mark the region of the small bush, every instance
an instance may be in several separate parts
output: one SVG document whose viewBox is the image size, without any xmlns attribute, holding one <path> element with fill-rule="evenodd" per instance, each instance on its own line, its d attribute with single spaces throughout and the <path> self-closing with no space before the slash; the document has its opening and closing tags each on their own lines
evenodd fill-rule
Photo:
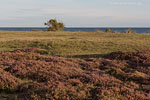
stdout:
<svg viewBox="0 0 150 100">
<path fill-rule="evenodd" d="M 47 26 L 48 31 L 62 31 L 64 27 L 64 23 L 60 22 L 59 23 L 56 19 L 52 19 L 50 20 L 46 23 L 44 24 L 48 26 L 48 28 Z"/>
<path fill-rule="evenodd" d="M 104 31 L 106 32 L 109 33 L 107 32 L 112 32 L 111 29 L 108 28 Z"/>
<path fill-rule="evenodd" d="M 137 33 L 135 32 L 131 29 L 129 29 L 124 32 L 130 34 L 133 33 Z"/>
</svg>

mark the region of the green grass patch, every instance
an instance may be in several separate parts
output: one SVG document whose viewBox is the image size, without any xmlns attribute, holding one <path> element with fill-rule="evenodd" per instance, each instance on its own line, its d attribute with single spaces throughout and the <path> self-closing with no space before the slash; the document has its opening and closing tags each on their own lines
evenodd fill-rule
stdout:
<svg viewBox="0 0 150 100">
<path fill-rule="evenodd" d="M 116 51 L 132 51 L 146 49 L 150 49 L 150 34 L 127 34 L 115 33 L 87 32 L 44 32 L 40 31 L 26 32 L 13 32 L 1 31 L 0 34 L 0 51 L 11 51 L 16 49 L 27 48 L 38 48 L 42 49 L 36 52 L 38 53 L 52 56 L 71 57 L 98 57 L 101 55 Z M 94 55 L 99 55 L 97 56 Z"/>
</svg>

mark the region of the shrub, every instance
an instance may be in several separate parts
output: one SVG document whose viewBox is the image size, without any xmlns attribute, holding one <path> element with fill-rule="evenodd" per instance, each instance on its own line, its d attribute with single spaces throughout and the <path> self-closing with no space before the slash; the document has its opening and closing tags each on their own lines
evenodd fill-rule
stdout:
<svg viewBox="0 0 150 100">
<path fill-rule="evenodd" d="M 124 32 L 126 33 L 130 33 L 128 34 L 133 33 L 137 33 L 135 32 L 131 29 L 129 29 Z"/>
<path fill-rule="evenodd" d="M 150 51 L 126 52 L 115 52 L 110 54 L 105 58 L 96 58 L 98 59 L 92 58 L 83 59 L 75 58 L 70 58 L 50 57 L 38 54 L 39 53 L 33 53 L 37 50 L 43 50 L 41 49 L 32 48 L 28 49 L 17 50 L 10 52 L 0 52 L 0 91 L 4 92 L 5 91 L 10 91 L 14 93 L 11 95 L 17 94 L 17 99 L 7 99 L 10 100 L 21 100 L 21 98 L 25 98 L 27 100 L 110 100 L 108 99 L 115 100 L 150 100 L 150 91 L 149 87 L 150 79 L 150 72 L 149 68 L 150 60 Z M 14 89 L 18 90 L 13 92 Z M 22 78 L 21 83 L 19 82 Z"/>
<path fill-rule="evenodd" d="M 3 71 L 5 70 L 0 69 L 0 90 L 6 92 L 13 92 L 11 91 L 17 90 L 18 85 L 20 84 L 21 80 L 17 78 L 14 76 L 13 77 L 10 73 Z"/>
<path fill-rule="evenodd" d="M 48 26 L 48 28 L 47 26 L 48 31 L 62 31 L 64 27 L 64 23 L 60 22 L 59 22 L 55 19 L 51 19 L 46 23 L 44 24 Z"/>
<path fill-rule="evenodd" d="M 108 28 L 104 31 L 107 32 L 112 32 L 111 29 Z"/>
</svg>

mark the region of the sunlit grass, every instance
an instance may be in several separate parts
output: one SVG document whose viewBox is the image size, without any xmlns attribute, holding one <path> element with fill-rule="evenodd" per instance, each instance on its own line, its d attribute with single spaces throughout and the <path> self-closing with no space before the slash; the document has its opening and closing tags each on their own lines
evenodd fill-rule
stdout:
<svg viewBox="0 0 150 100">
<path fill-rule="evenodd" d="M 92 55 L 101 55 L 116 51 L 130 51 L 146 49 L 150 49 L 150 34 L 132 34 L 114 33 L 94 32 L 48 32 L 40 31 L 24 32 L 20 31 L 20 32 L 11 31 L 13 32 L 5 31 L 1 31 L 0 34 L 0 50 L 3 51 L 11 51 L 15 49 L 28 48 L 38 48 L 45 49 L 47 55 L 56 56 L 66 56 L 64 57 L 71 56 L 69 57 L 78 56 L 82 56 L 86 55 L 86 57 Z"/>
</svg>

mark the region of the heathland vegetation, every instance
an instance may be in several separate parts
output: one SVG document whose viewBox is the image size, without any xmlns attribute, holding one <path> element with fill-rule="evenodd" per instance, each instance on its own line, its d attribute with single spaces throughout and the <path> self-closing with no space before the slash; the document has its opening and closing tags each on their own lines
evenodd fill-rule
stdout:
<svg viewBox="0 0 150 100">
<path fill-rule="evenodd" d="M 105 32 L 52 32 L 46 31 L 18 32 L 13 32 L 1 31 L 0 34 L 0 100 L 149 100 L 150 98 L 150 34 L 129 34 Z"/>
</svg>

